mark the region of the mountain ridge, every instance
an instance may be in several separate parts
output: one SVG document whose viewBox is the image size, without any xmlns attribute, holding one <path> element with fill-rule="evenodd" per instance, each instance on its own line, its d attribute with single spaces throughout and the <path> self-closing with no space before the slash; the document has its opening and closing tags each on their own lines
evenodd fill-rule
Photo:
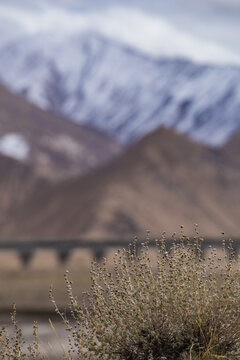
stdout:
<svg viewBox="0 0 240 360">
<path fill-rule="evenodd" d="M 184 59 L 154 58 L 141 53 L 116 41 L 110 40 L 93 32 L 88 32 L 79 36 L 75 35 L 64 40 L 53 37 L 37 36 L 34 41 L 30 36 L 28 42 L 19 40 L 10 46 L 1 48 L 0 63 L 2 70 L 11 65 L 12 72 L 0 72 L 3 82 L 9 86 L 15 91 L 23 93 L 28 99 L 42 107 L 53 110 L 80 123 L 88 124 L 103 131 L 124 144 L 128 144 L 150 132 L 162 125 L 171 127 L 195 140 L 214 146 L 222 146 L 240 127 L 239 103 L 240 95 L 240 68 L 231 66 L 200 65 Z M 18 57 L 18 65 L 14 62 Z"/>
<path fill-rule="evenodd" d="M 43 110 L 27 102 L 23 96 L 13 94 L 0 85 L 0 153 L 13 156 L 29 165 L 32 169 L 36 176 L 45 177 L 54 180 L 90 171 L 108 161 L 113 157 L 118 155 L 121 150 L 121 146 L 101 132 L 88 126 L 76 124 L 52 112 Z"/>
<path fill-rule="evenodd" d="M 203 235 L 217 236 L 223 231 L 230 236 L 239 235 L 238 217 L 240 200 L 239 188 L 240 180 L 240 169 L 230 164 L 219 151 L 194 143 L 185 136 L 177 134 L 168 129 L 161 128 L 147 136 L 131 147 L 116 161 L 90 175 L 86 175 L 80 178 L 76 177 L 58 184 L 40 190 L 24 204 L 24 210 L 15 214 L 14 220 L 2 229 L 6 235 L 53 237 L 57 236 L 64 237 L 79 236 L 91 239 L 128 237 L 143 234 L 149 228 L 154 235 L 166 230 L 168 235 L 182 224 L 185 228 L 186 233 L 192 234 L 195 222 L 200 224 L 200 228 L 204 231 Z"/>
</svg>

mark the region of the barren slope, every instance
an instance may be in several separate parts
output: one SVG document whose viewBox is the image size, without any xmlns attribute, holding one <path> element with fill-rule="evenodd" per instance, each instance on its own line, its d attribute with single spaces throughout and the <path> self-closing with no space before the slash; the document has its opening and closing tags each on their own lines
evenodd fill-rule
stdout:
<svg viewBox="0 0 240 360">
<path fill-rule="evenodd" d="M 233 165 L 239 167 L 240 170 L 240 156 L 239 158 L 240 150 L 240 133 L 238 130 L 226 144 L 222 149 L 223 154 L 227 157 L 229 162 L 232 162 Z"/>
<path fill-rule="evenodd" d="M 10 220 L 12 211 L 23 203 L 27 197 L 31 195 L 32 191 L 38 187 L 44 187 L 45 181 L 40 180 L 35 178 L 29 166 L 23 164 L 13 159 L 0 155 L 0 199 L 1 197 L 0 206 L 0 225 L 5 221 L 7 216 L 8 221 Z"/>
<path fill-rule="evenodd" d="M 183 136 L 166 129 L 161 129 L 146 137 L 131 148 L 116 162 L 93 174 L 86 176 L 65 181 L 55 186 L 51 186 L 36 193 L 16 216 L 14 221 L 3 229 L 6 234 L 14 235 L 67 236 L 86 236 L 91 238 L 114 237 L 123 237 L 142 233 L 149 228 L 153 234 L 158 234 L 165 229 L 169 234 L 183 224 L 188 232 L 192 232 L 193 224 L 197 222 L 201 225 L 202 232 L 208 235 L 218 235 L 223 230 L 229 235 L 239 235 L 240 191 L 240 172 L 225 161 L 218 152 L 192 142 Z"/>
<path fill-rule="evenodd" d="M 29 104 L 22 96 L 12 94 L 0 85 L 0 152 L 14 157 L 32 166 L 34 170 L 35 174 L 49 178 L 56 179 L 74 174 L 78 174 L 86 172 L 108 161 L 120 152 L 120 146 L 115 142 L 100 132 L 85 126 L 80 126 L 50 112 L 42 110 L 33 105 Z"/>
</svg>

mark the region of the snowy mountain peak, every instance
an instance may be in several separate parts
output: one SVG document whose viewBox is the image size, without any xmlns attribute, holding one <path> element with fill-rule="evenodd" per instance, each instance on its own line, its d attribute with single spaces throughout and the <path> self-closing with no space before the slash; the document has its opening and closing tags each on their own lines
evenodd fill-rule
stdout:
<svg viewBox="0 0 240 360">
<path fill-rule="evenodd" d="M 13 42 L 0 50 L 0 75 L 2 79 L 8 86 L 17 91 L 25 94 L 28 99 L 44 108 L 50 108 L 57 112 L 62 113 L 76 121 L 90 124 L 109 133 L 124 143 L 129 143 L 161 125 L 172 127 L 181 132 L 186 133 L 196 140 L 216 146 L 222 145 L 240 125 L 240 69 L 227 66 L 223 67 L 197 64 L 183 59 L 155 58 L 147 56 L 122 43 L 111 40 L 92 32 L 86 32 L 79 35 L 74 35 L 67 38 L 63 41 L 57 37 L 35 35 Z M 2 71 L 8 67 L 12 71 Z"/>
<path fill-rule="evenodd" d="M 240 125 L 240 57 L 236 47 L 236 52 L 216 41 L 206 39 L 182 25 L 183 17 L 173 22 L 174 14 L 169 10 L 174 0 L 154 2 L 150 1 L 152 8 L 156 8 L 155 13 L 145 6 L 142 1 L 92 1 L 78 4 L 73 0 L 69 6 L 63 0 L 59 6 L 56 1 L 23 1 L 20 6 L 16 0 L 7 3 L 0 0 L 0 28 L 2 36 L 0 43 L 0 80 L 11 89 L 23 94 L 32 102 L 45 109 L 51 109 L 78 122 L 83 122 L 103 130 L 124 143 L 129 143 L 161 125 L 175 128 L 179 132 L 186 133 L 196 140 L 215 146 L 221 146 Z M 191 11 L 206 14 L 199 3 L 194 11 L 188 0 L 179 0 L 175 5 L 176 17 L 179 11 L 183 16 Z"/>
</svg>

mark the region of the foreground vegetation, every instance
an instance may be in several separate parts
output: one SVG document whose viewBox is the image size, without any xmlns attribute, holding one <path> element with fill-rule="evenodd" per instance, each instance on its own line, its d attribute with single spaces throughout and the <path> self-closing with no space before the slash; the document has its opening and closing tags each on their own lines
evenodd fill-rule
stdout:
<svg viewBox="0 0 240 360">
<path fill-rule="evenodd" d="M 67 318 L 58 308 L 51 289 L 50 299 L 69 333 L 69 347 L 63 351 L 62 359 L 112 360 L 188 360 L 240 359 L 240 287 L 238 262 L 233 250 L 231 240 L 227 244 L 223 241 L 222 257 L 218 256 L 216 250 L 211 249 L 207 259 L 203 259 L 201 240 L 197 235 L 191 240 L 183 235 L 177 240 L 174 235 L 170 251 L 166 251 L 166 244 L 164 236 L 156 244 L 156 261 L 151 259 L 148 241 L 141 245 L 139 253 L 136 240 L 126 249 L 121 250 L 115 255 L 113 272 L 109 272 L 104 262 L 101 266 L 93 263 L 91 273 L 91 291 L 86 294 L 86 306 L 81 306 L 78 300 L 73 294 L 71 282 L 67 272 L 65 276 L 67 292 L 69 296 L 71 319 Z M 26 350 L 22 333 L 17 324 L 15 307 L 12 315 L 13 335 L 9 335 L 4 328 L 0 333 L 0 360 L 46 359 L 42 353 L 36 323 L 33 329 L 34 341 Z"/>
</svg>

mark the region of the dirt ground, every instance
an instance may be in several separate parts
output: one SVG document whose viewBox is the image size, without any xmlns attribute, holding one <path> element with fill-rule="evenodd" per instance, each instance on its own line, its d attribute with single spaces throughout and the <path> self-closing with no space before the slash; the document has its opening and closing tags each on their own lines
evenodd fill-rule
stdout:
<svg viewBox="0 0 240 360">
<path fill-rule="evenodd" d="M 83 297 L 82 292 L 89 290 L 90 284 L 90 272 L 92 257 L 91 252 L 80 250 L 73 253 L 65 264 L 59 262 L 55 253 L 50 251 L 40 251 L 35 254 L 28 267 L 24 267 L 20 259 L 16 253 L 6 252 L 0 252 L 0 327 L 6 326 L 11 334 L 12 329 L 10 316 L 12 305 L 15 302 L 17 306 L 17 318 L 19 325 L 22 329 L 27 345 L 32 341 L 32 326 L 34 321 L 37 321 L 39 325 L 39 334 L 42 346 L 41 352 L 46 353 L 48 359 L 57 359 L 61 358 L 63 346 L 67 347 L 68 338 L 63 325 L 54 312 L 53 306 L 49 300 L 49 288 L 52 283 L 54 296 L 59 307 L 64 311 L 68 309 L 68 299 L 66 293 L 66 288 L 64 278 L 65 271 L 69 269 L 69 277 L 73 282 L 73 287 L 74 293 L 81 303 Z M 116 249 L 107 254 L 107 263 L 110 269 L 113 264 L 113 257 Z M 50 327 L 49 318 L 53 322 L 55 330 Z"/>
<path fill-rule="evenodd" d="M 24 267 L 16 253 L 4 252 L 0 251 L 0 313 L 9 312 L 13 303 L 16 303 L 18 311 L 31 314 L 49 312 L 53 312 L 53 306 L 49 300 L 49 289 L 51 284 L 53 286 L 54 294 L 57 303 L 61 309 L 67 309 L 68 301 L 66 294 L 66 288 L 64 280 L 64 272 L 69 269 L 69 276 L 73 283 L 73 287 L 74 293 L 81 302 L 83 292 L 88 290 L 90 286 L 90 273 L 91 263 L 93 259 L 91 253 L 86 250 L 76 250 L 63 265 L 59 262 L 55 253 L 50 251 L 40 251 L 35 254 L 28 267 Z M 117 248 L 106 254 L 108 268 L 111 270 L 113 267 L 113 258 Z M 156 266 L 156 250 L 150 249 L 152 264 Z M 217 250 L 217 258 L 223 256 L 221 250 Z M 208 262 L 208 256 L 206 253 L 206 261 Z"/>
<path fill-rule="evenodd" d="M 64 272 L 69 269 L 69 277 L 73 282 L 74 294 L 81 300 L 83 292 L 88 290 L 90 285 L 90 273 L 91 263 L 93 259 L 90 251 L 78 250 L 71 254 L 66 263 L 62 264 L 59 262 L 55 253 L 50 251 L 39 251 L 35 254 L 28 267 L 24 267 L 20 259 L 16 253 L 6 252 L 0 252 L 0 312 L 9 312 L 13 303 L 16 303 L 18 311 L 31 313 L 38 312 L 46 312 L 53 311 L 53 307 L 49 300 L 49 289 L 52 284 L 54 291 L 54 295 L 59 306 L 63 309 L 67 308 L 68 300 L 66 294 L 66 289 L 64 279 Z M 110 268 L 112 267 L 114 254 L 116 250 L 113 250 L 106 255 L 108 264 Z"/>
</svg>

